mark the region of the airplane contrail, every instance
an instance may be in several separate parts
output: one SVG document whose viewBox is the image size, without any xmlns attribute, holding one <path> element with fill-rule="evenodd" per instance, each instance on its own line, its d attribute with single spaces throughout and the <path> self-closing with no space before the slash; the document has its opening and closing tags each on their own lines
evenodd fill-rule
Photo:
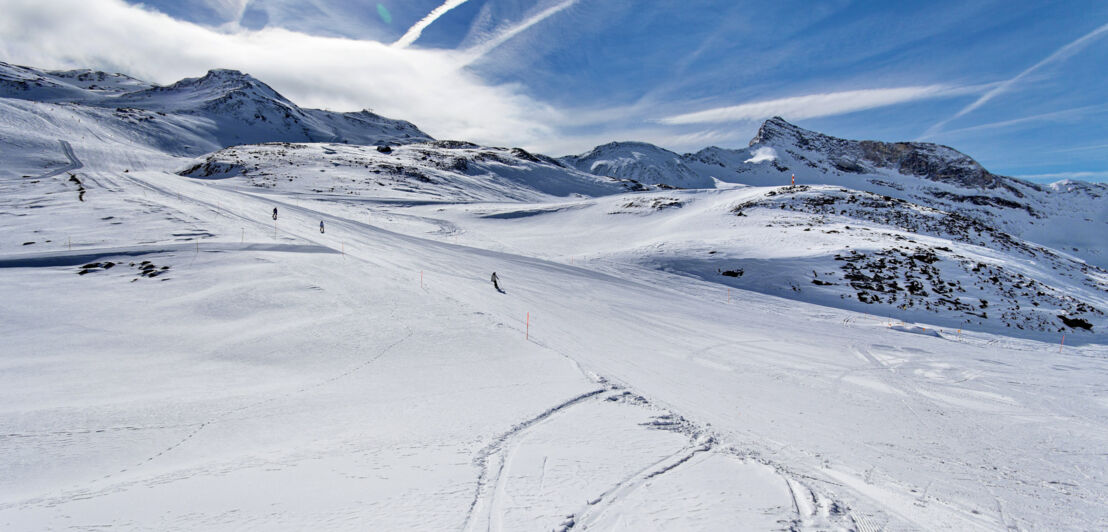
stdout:
<svg viewBox="0 0 1108 532">
<path fill-rule="evenodd" d="M 463 66 L 470 64 L 517 35 L 544 20 L 576 4 L 580 0 L 566 0 L 558 4 L 540 12 L 517 25 L 501 32 L 485 42 L 474 46 L 465 52 L 466 57 L 463 62 Z"/>
<path fill-rule="evenodd" d="M 392 44 L 392 47 L 399 48 L 404 48 L 415 42 L 421 35 L 423 30 L 443 15 L 453 9 L 467 2 L 469 0 L 447 0 L 443 4 L 433 10 L 427 15 L 410 27 L 402 37 Z"/>
<path fill-rule="evenodd" d="M 929 128 L 921 138 L 931 137 L 948 123 L 969 113 L 980 107 L 998 95 L 1006 91 L 1012 86 L 1033 72 L 1046 65 L 1059 60 L 1064 59 L 1079 51 L 1095 39 L 1108 32 L 1108 24 L 1104 24 L 1091 32 L 1057 50 L 1051 55 L 1025 70 L 1014 77 L 1001 83 L 951 117 L 937 123 Z"/>
</svg>

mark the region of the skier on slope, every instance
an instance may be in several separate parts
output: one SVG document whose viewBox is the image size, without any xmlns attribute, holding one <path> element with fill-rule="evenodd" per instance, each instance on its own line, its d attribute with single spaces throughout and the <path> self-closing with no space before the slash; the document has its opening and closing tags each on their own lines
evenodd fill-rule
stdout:
<svg viewBox="0 0 1108 532">
<path fill-rule="evenodd" d="M 272 215 L 273 220 L 277 220 L 278 214 L 278 209 L 275 207 L 274 207 Z"/>
<path fill-rule="evenodd" d="M 324 222 L 322 219 L 320 223 L 319 229 L 322 235 L 325 231 L 324 224 Z"/>
<path fill-rule="evenodd" d="M 493 272 L 491 276 L 491 282 L 493 283 L 494 287 L 497 291 L 501 291 L 500 287 L 498 285 L 498 277 L 496 273 L 497 272 Z"/>
</svg>

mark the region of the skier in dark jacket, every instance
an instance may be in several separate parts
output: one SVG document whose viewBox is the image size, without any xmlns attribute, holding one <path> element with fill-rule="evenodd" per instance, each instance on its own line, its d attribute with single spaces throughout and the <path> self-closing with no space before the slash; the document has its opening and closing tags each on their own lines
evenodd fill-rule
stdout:
<svg viewBox="0 0 1108 532">
<path fill-rule="evenodd" d="M 325 222 L 321 220 L 319 228 L 321 234 L 325 232 L 324 223 Z"/>
<path fill-rule="evenodd" d="M 501 291 L 500 287 L 498 285 L 498 277 L 496 273 L 497 272 L 493 272 L 491 276 L 491 282 L 493 283 L 494 287 L 497 291 Z"/>
<path fill-rule="evenodd" d="M 275 207 L 274 207 L 272 215 L 273 220 L 277 220 L 278 214 L 278 209 Z"/>
</svg>

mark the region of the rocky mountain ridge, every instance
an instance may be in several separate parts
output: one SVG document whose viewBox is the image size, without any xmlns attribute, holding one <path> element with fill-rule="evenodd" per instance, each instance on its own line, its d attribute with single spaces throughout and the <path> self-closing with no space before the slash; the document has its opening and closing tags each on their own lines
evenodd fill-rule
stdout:
<svg viewBox="0 0 1108 532">
<path fill-rule="evenodd" d="M 861 141 L 843 139 L 804 129 L 776 116 L 764 122 L 747 148 L 732 149 L 713 147 L 681 155 L 643 143 L 612 143 L 581 155 L 561 159 L 576 164 L 579 169 L 603 175 L 612 174 L 650 184 L 683 188 L 713 187 L 716 181 L 762 187 L 790 185 L 794 175 L 797 184 L 830 185 L 891 197 L 977 220 L 1017 237 L 1071 253 L 1100 267 L 1108 267 L 1108 203 L 1103 199 L 1108 192 L 1108 183 L 1062 182 L 1047 186 L 991 173 L 972 158 L 952 148 L 932 143 Z M 667 156 L 643 157 L 642 153 L 655 153 Z"/>
</svg>

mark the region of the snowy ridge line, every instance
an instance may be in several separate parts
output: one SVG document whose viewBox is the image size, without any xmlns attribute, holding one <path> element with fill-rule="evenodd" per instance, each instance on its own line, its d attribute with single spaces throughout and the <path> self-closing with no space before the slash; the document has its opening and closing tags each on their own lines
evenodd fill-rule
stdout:
<svg viewBox="0 0 1108 532">
<path fill-rule="evenodd" d="M 498 457 L 496 476 L 492 481 L 494 491 L 495 484 L 499 483 L 504 464 L 504 458 L 499 456 L 503 451 L 506 443 L 524 431 L 581 402 L 617 388 L 613 387 L 605 387 L 581 394 L 565 401 L 529 419 L 519 423 L 497 437 L 493 441 L 477 452 L 474 463 L 480 470 L 478 480 L 473 499 L 467 512 L 461 530 L 469 530 L 475 525 L 474 515 L 478 510 L 482 510 L 479 505 L 483 499 L 482 495 L 490 489 L 490 469 L 489 464 L 490 458 Z M 491 529 L 492 512 L 489 517 L 488 529 Z M 494 500 L 489 500 L 485 506 L 491 507 Z"/>
<path fill-rule="evenodd" d="M 47 252 L 4 257 L 0 257 L 0 268 L 32 267 L 73 266 L 99 259 L 119 256 L 124 257 L 136 257 L 145 255 L 193 251 L 197 248 L 197 243 L 184 243 L 149 246 L 137 246 L 88 249 L 75 252 Z M 203 252 L 254 251 L 339 254 L 339 252 L 326 246 L 303 244 L 286 244 L 207 242 L 201 246 Z"/>
</svg>

